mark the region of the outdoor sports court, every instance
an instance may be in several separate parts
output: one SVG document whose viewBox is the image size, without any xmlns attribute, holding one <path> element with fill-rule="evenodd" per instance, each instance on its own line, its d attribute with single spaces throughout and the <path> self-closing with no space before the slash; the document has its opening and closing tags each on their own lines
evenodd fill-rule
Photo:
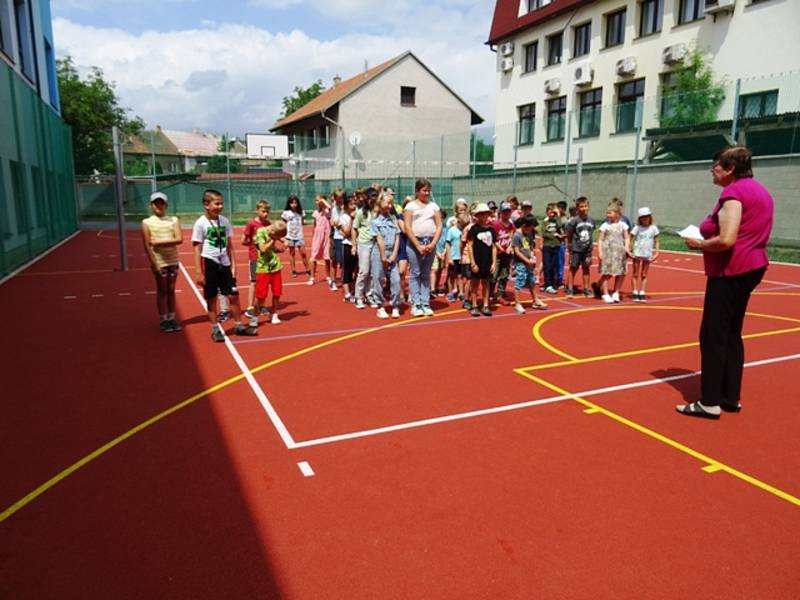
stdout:
<svg viewBox="0 0 800 600">
<path fill-rule="evenodd" d="M 323 284 L 310 287 L 285 273 L 283 324 L 261 326 L 258 337 L 213 344 L 202 303 L 188 275 L 194 270 L 186 232 L 177 300 L 185 331 L 166 335 L 158 330 L 151 277 L 137 232 L 128 234 L 129 273 L 116 272 L 119 243 L 115 233 L 83 231 L 0 287 L 5 329 L 0 539 L 0 598 L 796 598 L 800 596 L 800 398 L 794 382 L 800 359 L 800 268 L 773 263 L 751 301 L 747 319 L 743 411 L 715 422 L 679 416 L 673 406 L 696 399 L 699 391 L 697 338 L 705 283 L 700 255 L 664 252 L 651 269 L 648 303 L 607 306 L 596 300 L 551 298 L 549 310 L 516 315 L 511 307 L 499 307 L 491 318 L 473 318 L 460 308 L 436 301 L 434 318 L 379 321 L 371 309 L 357 311 Z"/>
</svg>

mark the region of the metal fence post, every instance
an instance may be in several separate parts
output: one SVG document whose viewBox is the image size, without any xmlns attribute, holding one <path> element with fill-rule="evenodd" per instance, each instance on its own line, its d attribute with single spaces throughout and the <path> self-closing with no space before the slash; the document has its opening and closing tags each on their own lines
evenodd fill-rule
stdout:
<svg viewBox="0 0 800 600">
<path fill-rule="evenodd" d="M 643 98 L 639 97 L 636 102 L 635 122 L 636 126 L 635 152 L 634 161 L 632 182 L 631 201 L 629 209 L 629 214 L 635 214 L 637 201 L 637 189 L 640 145 L 643 116 Z"/>
<path fill-rule="evenodd" d="M 737 133 L 739 112 L 739 108 L 741 85 L 741 77 L 736 81 L 733 111 L 731 133 L 732 144 L 737 144 Z"/>
<path fill-rule="evenodd" d="M 564 175 L 565 179 L 564 192 L 566 198 L 568 195 L 569 167 L 571 144 L 571 124 L 573 111 L 568 111 L 567 113 L 565 155 L 565 170 Z"/>
<path fill-rule="evenodd" d="M 512 193 L 516 195 L 517 173 L 517 164 L 518 150 L 518 146 L 515 142 L 514 149 L 513 161 L 512 180 Z"/>
<path fill-rule="evenodd" d="M 577 150 L 576 175 L 576 186 L 575 197 L 577 198 L 582 196 L 582 179 L 583 157 L 583 147 L 579 147 Z"/>
<path fill-rule="evenodd" d="M 440 139 L 440 179 L 442 179 L 444 175 L 444 135 L 442 135 Z"/>
<path fill-rule="evenodd" d="M 112 131 L 113 153 L 114 157 L 115 169 L 116 206 L 119 235 L 120 261 L 120 269 L 124 272 L 128 270 L 127 254 L 125 232 L 124 202 L 125 186 L 123 175 L 122 146 L 119 140 L 119 131 L 117 126 L 113 126 Z"/>
<path fill-rule="evenodd" d="M 411 174 L 411 178 L 414 179 L 416 175 L 415 167 L 416 159 L 416 144 L 415 140 L 412 140 L 412 157 Z"/>
<path fill-rule="evenodd" d="M 157 173 L 156 164 L 155 141 L 155 133 L 152 129 L 150 133 L 151 153 L 152 167 L 151 192 L 157 192 Z"/>
</svg>

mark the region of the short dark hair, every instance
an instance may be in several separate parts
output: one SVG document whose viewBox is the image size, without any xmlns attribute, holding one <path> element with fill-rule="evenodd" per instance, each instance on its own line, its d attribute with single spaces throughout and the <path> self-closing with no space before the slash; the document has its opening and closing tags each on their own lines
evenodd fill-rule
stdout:
<svg viewBox="0 0 800 600">
<path fill-rule="evenodd" d="M 420 191 L 422 188 L 426 187 L 430 188 L 432 187 L 430 181 L 426 178 L 421 178 L 416 181 L 415 186 L 415 193 Z"/>
<path fill-rule="evenodd" d="M 725 171 L 733 167 L 733 175 L 737 178 L 748 178 L 753 177 L 752 168 L 752 153 L 747 147 L 740 145 L 733 145 L 724 148 L 715 153 L 713 157 L 714 164 L 719 164 Z"/>
<path fill-rule="evenodd" d="M 567 202 L 562 200 L 563 201 L 559 201 L 556 203 L 558 208 L 561 209 L 566 210 L 567 206 Z"/>
<path fill-rule="evenodd" d="M 582 203 L 587 203 L 588 205 L 589 201 L 588 198 L 585 196 L 580 196 L 582 197 L 578 197 L 575 201 L 575 204 L 576 206 Z"/>
<path fill-rule="evenodd" d="M 521 217 L 517 221 L 517 227 L 521 228 L 521 227 L 529 225 L 535 227 L 538 225 L 538 221 L 534 215 L 530 214 Z"/>
<path fill-rule="evenodd" d="M 219 191 L 210 187 L 203 192 L 202 201 L 204 205 L 209 203 L 215 198 L 224 198 L 223 194 Z"/>
</svg>

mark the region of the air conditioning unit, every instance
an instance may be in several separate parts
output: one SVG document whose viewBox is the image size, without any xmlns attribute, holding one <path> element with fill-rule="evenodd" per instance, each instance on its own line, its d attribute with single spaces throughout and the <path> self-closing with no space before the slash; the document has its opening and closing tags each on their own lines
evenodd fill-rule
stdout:
<svg viewBox="0 0 800 600">
<path fill-rule="evenodd" d="M 561 82 L 559 78 L 553 78 L 545 81 L 544 88 L 546 93 L 551 94 L 555 94 L 559 92 L 561 88 Z"/>
<path fill-rule="evenodd" d="M 502 56 L 511 56 L 514 51 L 514 42 L 505 42 L 499 46 L 499 51 Z"/>
<path fill-rule="evenodd" d="M 500 60 L 500 67 L 503 72 L 507 72 L 512 70 L 513 66 L 513 58 L 507 57 Z"/>
<path fill-rule="evenodd" d="M 635 57 L 631 56 L 618 60 L 616 64 L 616 74 L 619 76 L 623 76 L 632 75 L 635 73 L 637 66 L 637 62 Z"/>
<path fill-rule="evenodd" d="M 732 12 L 735 7 L 735 0 L 706 0 L 705 5 L 705 13 L 712 14 L 728 11 Z"/>
<path fill-rule="evenodd" d="M 592 82 L 594 73 L 592 67 L 587 65 L 583 65 L 576 68 L 574 74 L 574 83 L 579 86 L 586 85 L 590 84 Z"/>
<path fill-rule="evenodd" d="M 686 44 L 682 43 L 678 43 L 673 45 L 665 47 L 662 53 L 662 60 L 664 64 L 672 64 L 680 62 L 685 58 L 688 52 L 688 48 Z"/>
</svg>

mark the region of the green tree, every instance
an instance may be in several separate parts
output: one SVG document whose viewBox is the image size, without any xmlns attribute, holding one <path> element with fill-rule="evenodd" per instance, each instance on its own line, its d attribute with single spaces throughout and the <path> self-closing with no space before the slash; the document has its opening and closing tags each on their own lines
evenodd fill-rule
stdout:
<svg viewBox="0 0 800 600">
<path fill-rule="evenodd" d="M 662 97 L 660 122 L 662 127 L 676 127 L 717 121 L 718 111 L 725 98 L 725 87 L 723 83 L 714 81 L 714 74 L 703 53 L 695 47 L 687 56 L 679 67 L 672 72 L 670 91 Z"/>
<path fill-rule="evenodd" d="M 141 158 L 137 158 L 136 160 L 125 165 L 124 170 L 125 175 L 130 176 L 152 176 L 152 170 L 149 162 Z M 160 163 L 156 162 L 155 164 L 156 168 L 156 175 L 159 175 L 163 173 L 163 169 Z"/>
<path fill-rule="evenodd" d="M 318 80 L 306 88 L 295 87 L 293 95 L 284 97 L 282 102 L 283 106 L 283 113 L 282 117 L 286 117 L 294 112 L 321 94 L 325 90 L 321 80 Z"/>
<path fill-rule="evenodd" d="M 225 153 L 234 151 L 235 138 L 228 138 L 224 135 L 220 141 L 217 150 L 222 154 L 217 154 L 211 157 L 208 161 L 206 171 L 210 173 L 236 173 L 241 171 L 240 159 L 230 159 L 229 164 Z"/>
<path fill-rule="evenodd" d="M 81 79 L 71 57 L 67 57 L 57 60 L 57 73 L 63 120 L 72 128 L 75 171 L 80 174 L 91 174 L 95 170 L 105 173 L 110 173 L 114 170 L 111 128 L 115 125 L 119 127 L 122 135 L 130 135 L 138 133 L 145 126 L 140 117 L 128 117 L 128 109 L 120 106 L 113 84 L 104 79 L 102 70 L 94 66 L 86 79 Z"/>
<path fill-rule="evenodd" d="M 493 162 L 494 158 L 494 145 L 486 142 L 474 133 L 470 133 L 470 160 L 480 162 Z M 489 173 L 493 171 L 493 165 L 489 164 L 475 165 L 475 173 Z"/>
</svg>

